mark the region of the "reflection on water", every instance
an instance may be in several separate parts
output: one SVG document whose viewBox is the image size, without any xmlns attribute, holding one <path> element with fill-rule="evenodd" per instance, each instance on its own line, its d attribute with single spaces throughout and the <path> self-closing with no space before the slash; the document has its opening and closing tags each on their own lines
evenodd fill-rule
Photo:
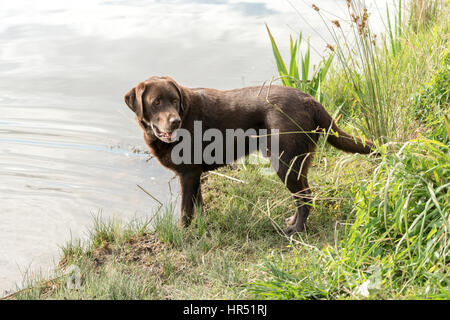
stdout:
<svg viewBox="0 0 450 320">
<path fill-rule="evenodd" d="M 26 270 L 49 266 L 57 256 L 57 245 L 82 235 L 92 221 L 92 216 L 101 210 L 104 217 L 116 216 L 125 220 L 150 215 L 156 204 L 135 185 L 141 185 L 164 203 L 175 198 L 178 186 L 176 180 L 171 183 L 175 194 L 171 196 L 168 184 L 173 175 L 147 156 L 140 130 L 122 99 L 125 92 L 138 82 L 153 75 L 169 75 L 185 86 L 202 86 L 223 89 L 259 84 L 273 77 L 275 68 L 264 25 L 266 21 L 278 39 L 283 52 L 287 52 L 288 36 L 300 30 L 310 35 L 317 62 L 325 47 L 322 37 L 317 36 L 318 31 L 325 37 L 326 32 L 320 19 L 308 5 L 309 1 L 292 2 L 302 14 L 303 21 L 288 1 L 248 0 L 194 1 L 100 0 L 72 1 L 42 0 L 1 1 L 0 22 L 0 297 L 3 290 L 12 288 Z M 345 10 L 345 1 L 319 0 L 315 3 L 333 13 Z"/>
</svg>

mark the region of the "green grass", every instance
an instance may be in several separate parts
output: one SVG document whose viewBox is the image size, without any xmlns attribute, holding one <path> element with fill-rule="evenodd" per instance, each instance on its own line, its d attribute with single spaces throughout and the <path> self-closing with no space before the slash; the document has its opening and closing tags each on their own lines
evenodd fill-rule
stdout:
<svg viewBox="0 0 450 320">
<path fill-rule="evenodd" d="M 26 284 L 28 288 L 16 294 L 13 298 L 22 299 L 193 299 L 253 298 L 258 297 L 248 289 L 248 284 L 257 279 L 260 272 L 260 263 L 271 254 L 292 254 L 291 241 L 281 234 L 285 218 L 296 210 L 290 195 L 276 175 L 260 175 L 260 168 L 243 164 L 221 169 L 221 174 L 238 178 L 246 183 L 237 182 L 211 173 L 203 178 L 204 210 L 196 215 L 190 227 L 186 229 L 180 227 L 171 207 L 159 211 L 152 219 L 124 224 L 119 221 L 96 218 L 88 240 L 84 242 L 73 240 L 62 247 L 62 259 L 56 270 L 54 280 L 36 278 Z M 336 217 L 342 217 L 341 211 L 352 206 L 350 198 L 330 198 L 316 199 L 315 204 L 318 212 L 312 215 L 307 235 L 309 242 L 318 245 L 333 241 Z M 346 165 L 336 162 L 340 170 L 348 171 L 347 187 L 355 183 L 359 177 L 353 173 L 356 166 L 362 166 L 356 159 L 363 159 L 359 156 L 351 156 Z M 77 289 L 68 289 L 66 271 L 72 265 L 80 269 L 81 287 Z M 334 194 L 336 190 L 335 179 L 327 179 L 326 185 L 319 194 Z M 324 168 L 320 167 L 312 179 L 326 174 Z"/>
<path fill-rule="evenodd" d="M 208 207 L 203 214 L 198 214 L 189 228 L 185 229 L 178 226 L 178 222 L 170 207 L 157 213 L 150 225 L 148 221 L 135 222 L 134 226 L 123 224 L 116 220 L 108 221 L 97 219 L 87 242 L 80 245 L 77 240 L 62 247 L 63 257 L 55 275 L 56 280 L 49 282 L 39 278 L 28 284 L 29 289 L 20 292 L 14 297 L 20 299 L 132 299 L 239 298 L 246 297 L 245 286 L 256 270 L 253 264 L 259 257 L 275 247 L 283 247 L 285 243 L 274 230 L 270 219 L 266 217 L 264 212 L 253 207 L 252 203 L 265 200 L 265 193 L 261 191 L 252 194 L 256 187 L 241 193 L 245 188 L 239 183 L 214 175 L 206 176 L 205 194 Z M 263 183 L 267 186 L 272 185 L 273 178 L 262 178 L 254 171 L 240 168 L 244 171 L 226 169 L 221 171 L 228 175 L 239 176 L 250 183 Z M 66 283 L 68 277 L 63 274 L 68 267 L 74 265 L 81 269 L 82 283 L 80 289 L 68 289 Z M 282 216 L 276 218 L 280 224 Z"/>
<path fill-rule="evenodd" d="M 263 297 L 272 298 L 302 299 L 317 298 L 337 299 L 350 297 L 355 298 L 450 298 L 449 266 L 450 262 L 450 240 L 448 235 L 450 224 L 450 206 L 449 201 L 450 191 L 450 147 L 439 142 L 425 139 L 408 141 L 397 152 L 390 154 L 383 153 L 383 160 L 375 166 L 371 179 L 362 182 L 355 195 L 353 209 L 343 228 L 338 229 L 335 243 L 325 246 L 305 249 L 303 241 L 298 241 L 293 251 L 296 258 L 276 256 L 264 262 L 265 277 L 251 284 L 251 291 Z M 303 261 L 304 251 L 308 252 L 312 257 L 310 261 Z M 365 283 L 368 291 L 361 290 Z"/>
<path fill-rule="evenodd" d="M 425 127 L 426 135 L 428 138 L 437 140 L 447 144 L 449 143 L 449 137 L 450 127 L 448 123 L 448 117 L 450 113 L 450 50 L 448 49 L 441 55 L 441 67 L 433 75 L 432 80 L 422 86 L 421 90 L 412 97 L 411 112 L 418 121 Z"/>
</svg>

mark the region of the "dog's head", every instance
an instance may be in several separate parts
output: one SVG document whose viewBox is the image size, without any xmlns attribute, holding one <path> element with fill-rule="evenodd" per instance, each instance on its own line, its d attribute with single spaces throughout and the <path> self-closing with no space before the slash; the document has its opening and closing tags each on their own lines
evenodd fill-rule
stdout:
<svg viewBox="0 0 450 320">
<path fill-rule="evenodd" d="M 150 136 L 154 136 L 164 142 L 169 143 L 174 142 L 176 137 L 176 130 L 181 127 L 182 115 L 184 108 L 184 102 L 182 90 L 178 84 L 172 79 L 168 77 L 153 77 L 140 83 L 126 94 L 124 99 L 129 108 L 136 114 L 136 119 L 143 130 Z"/>
</svg>

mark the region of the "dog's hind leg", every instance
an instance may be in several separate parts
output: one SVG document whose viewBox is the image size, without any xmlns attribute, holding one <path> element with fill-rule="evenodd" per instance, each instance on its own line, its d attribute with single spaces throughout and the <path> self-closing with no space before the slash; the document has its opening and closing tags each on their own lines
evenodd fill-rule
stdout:
<svg viewBox="0 0 450 320">
<path fill-rule="evenodd" d="M 302 232 L 305 228 L 307 219 L 309 215 L 311 198 L 310 196 L 311 192 L 309 188 L 308 183 L 305 177 L 301 183 L 295 188 L 297 189 L 300 187 L 301 190 L 294 194 L 294 198 L 297 205 L 297 209 L 295 214 L 289 219 L 291 225 L 283 231 L 288 235 L 290 235 L 298 232 Z M 287 187 L 291 190 L 293 188 Z"/>
<path fill-rule="evenodd" d="M 284 232 L 288 235 L 303 231 L 305 227 L 308 216 L 310 211 L 311 193 L 306 176 L 303 176 L 297 179 L 297 174 L 290 172 L 286 180 L 286 174 L 281 170 L 278 176 L 284 181 L 286 181 L 286 185 L 293 195 L 297 207 L 296 211 L 294 215 L 287 219 L 288 227 Z"/>
<path fill-rule="evenodd" d="M 307 173 L 311 158 L 310 153 L 305 153 L 298 155 L 298 150 L 311 151 L 307 143 L 302 145 L 301 141 L 293 142 L 292 140 L 287 143 L 280 142 L 280 151 L 281 155 L 279 159 L 277 174 L 289 190 L 293 195 L 297 208 L 295 214 L 286 220 L 286 222 L 289 226 L 284 232 L 288 235 L 303 231 L 305 227 L 306 221 L 310 211 L 311 193 L 308 183 L 307 177 Z"/>
</svg>

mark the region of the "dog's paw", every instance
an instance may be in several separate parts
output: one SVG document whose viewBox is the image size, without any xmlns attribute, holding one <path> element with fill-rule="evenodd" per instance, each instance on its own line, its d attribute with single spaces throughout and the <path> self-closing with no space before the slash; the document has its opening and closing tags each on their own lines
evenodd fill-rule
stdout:
<svg viewBox="0 0 450 320">
<path fill-rule="evenodd" d="M 297 233 L 301 233 L 304 229 L 305 228 L 299 228 L 295 225 L 291 226 L 290 226 L 283 231 L 287 236 L 289 236 L 293 235 Z"/>
</svg>

